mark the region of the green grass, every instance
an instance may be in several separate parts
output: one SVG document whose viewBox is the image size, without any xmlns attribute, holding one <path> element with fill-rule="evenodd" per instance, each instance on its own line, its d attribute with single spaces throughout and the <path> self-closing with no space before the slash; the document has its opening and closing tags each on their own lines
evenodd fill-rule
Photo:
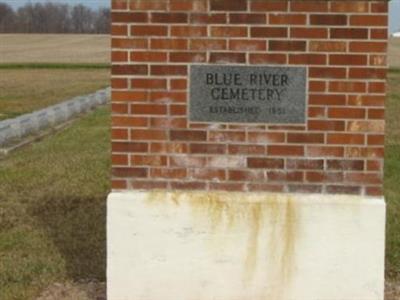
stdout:
<svg viewBox="0 0 400 300">
<path fill-rule="evenodd" d="M 0 300 L 34 299 L 45 288 L 55 282 L 90 279 L 105 280 L 105 200 L 109 190 L 110 148 L 110 113 L 108 108 L 103 108 L 80 120 L 68 129 L 20 151 L 14 153 L 0 162 Z M 387 243 L 387 276 L 393 278 L 400 278 L 400 120 L 400 73 L 390 71 L 389 78 L 390 89 L 387 104 L 387 131 L 386 148 L 385 191 L 388 208 Z"/>
<path fill-rule="evenodd" d="M 15 153 L 0 162 L 0 300 L 33 299 L 49 284 L 66 280 L 96 279 L 104 281 L 105 277 L 105 198 L 109 190 L 110 151 L 109 146 L 109 109 L 101 108 L 63 132 Z"/>
<path fill-rule="evenodd" d="M 4 64 L 0 64 L 0 69 L 107 69 L 111 68 L 111 64 L 101 63 L 6 63 Z"/>
<path fill-rule="evenodd" d="M 385 175 L 385 195 L 387 203 L 387 235 L 386 268 L 388 276 L 400 279 L 400 118 L 400 72 L 389 72 L 389 96 L 386 103 L 386 119 L 387 123 L 386 140 Z"/>
</svg>

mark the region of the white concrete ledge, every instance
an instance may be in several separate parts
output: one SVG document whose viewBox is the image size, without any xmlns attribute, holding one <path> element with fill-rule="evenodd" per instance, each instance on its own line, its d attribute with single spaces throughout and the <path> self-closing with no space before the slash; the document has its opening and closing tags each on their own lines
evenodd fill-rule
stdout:
<svg viewBox="0 0 400 300">
<path fill-rule="evenodd" d="M 366 198 L 358 196 L 288 194 L 208 192 L 148 192 L 132 191 L 124 193 L 113 193 L 109 195 L 107 228 L 108 240 L 108 262 L 107 275 L 109 300 L 383 300 L 384 282 L 385 202 L 380 198 Z"/>
</svg>

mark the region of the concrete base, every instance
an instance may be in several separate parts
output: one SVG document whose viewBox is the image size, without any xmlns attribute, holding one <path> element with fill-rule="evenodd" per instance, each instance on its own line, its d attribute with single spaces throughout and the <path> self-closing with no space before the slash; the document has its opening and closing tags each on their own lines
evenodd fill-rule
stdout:
<svg viewBox="0 0 400 300">
<path fill-rule="evenodd" d="M 383 199 L 365 198 L 357 196 L 247 193 L 197 192 L 138 192 L 112 193 L 108 201 L 108 264 L 107 275 L 109 300 L 384 300 L 384 260 L 385 204 Z"/>
</svg>

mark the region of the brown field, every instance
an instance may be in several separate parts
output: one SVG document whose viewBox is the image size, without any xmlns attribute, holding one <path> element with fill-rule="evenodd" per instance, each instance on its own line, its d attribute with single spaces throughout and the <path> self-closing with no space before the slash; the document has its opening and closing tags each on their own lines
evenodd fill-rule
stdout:
<svg viewBox="0 0 400 300">
<path fill-rule="evenodd" d="M 110 59 L 110 35 L 79 35 L 75 34 L 71 35 L 65 34 L 0 34 L 0 64 L 9 63 L 109 63 Z"/>
<path fill-rule="evenodd" d="M 87 94 L 108 86 L 109 84 L 110 71 L 107 69 L 4 69 L 0 70 L 0 120 L 10 118 L 37 110 L 67 100 L 72 97 Z"/>
<path fill-rule="evenodd" d="M 400 38 L 390 38 L 389 44 L 388 59 L 389 67 L 400 68 Z"/>
</svg>

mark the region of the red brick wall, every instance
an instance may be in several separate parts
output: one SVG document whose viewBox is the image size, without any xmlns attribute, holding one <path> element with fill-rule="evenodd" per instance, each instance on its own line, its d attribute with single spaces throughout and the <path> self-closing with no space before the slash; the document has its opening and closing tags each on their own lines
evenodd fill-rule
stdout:
<svg viewBox="0 0 400 300">
<path fill-rule="evenodd" d="M 114 0 L 112 14 L 112 109 L 113 189 L 193 189 L 212 190 L 335 193 L 375 195 L 382 195 L 384 143 L 384 115 L 388 6 L 386 1 L 315 1 L 221 0 Z M 215 64 L 221 62 L 248 65 L 304 65 L 308 67 L 309 80 L 308 119 L 305 125 L 279 126 L 273 124 L 193 123 L 187 119 L 188 93 L 188 65 L 192 63 Z"/>
</svg>

